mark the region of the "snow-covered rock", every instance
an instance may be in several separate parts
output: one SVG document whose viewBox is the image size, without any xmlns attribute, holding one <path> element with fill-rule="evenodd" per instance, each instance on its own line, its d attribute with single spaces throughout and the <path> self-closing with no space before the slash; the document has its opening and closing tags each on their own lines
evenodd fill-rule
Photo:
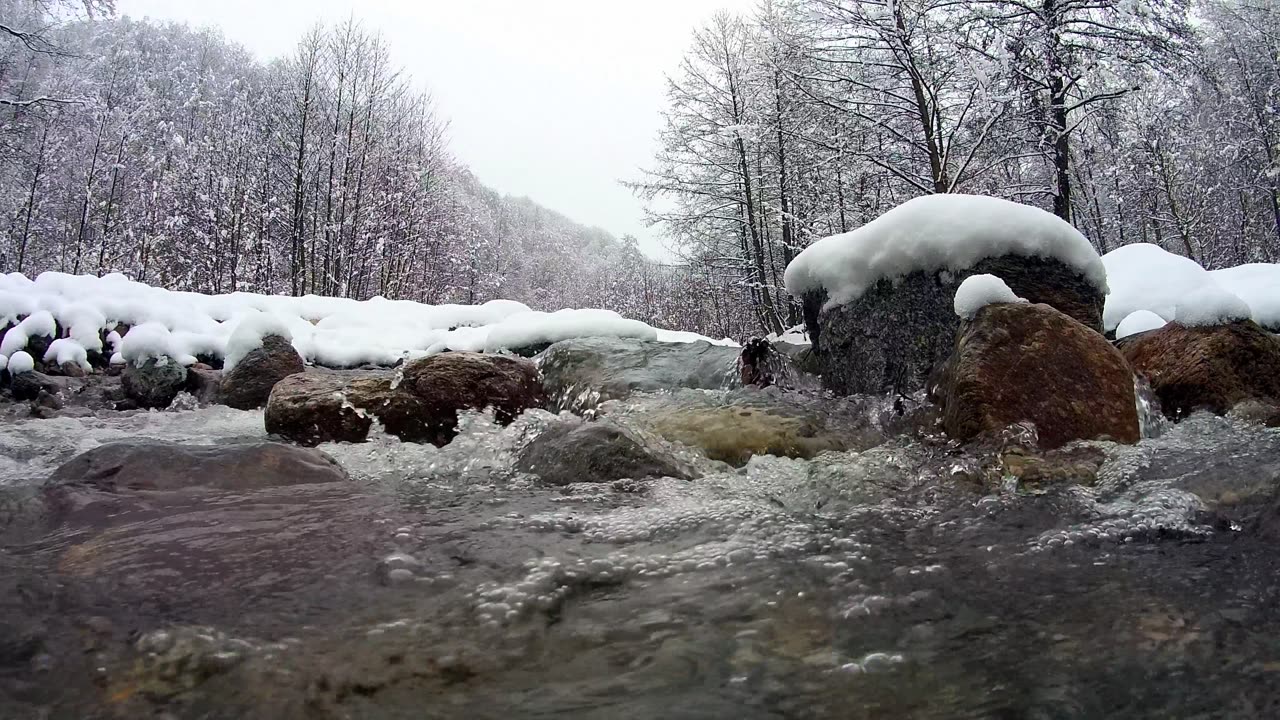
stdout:
<svg viewBox="0 0 1280 720">
<path fill-rule="evenodd" d="M 72 338 L 60 338 L 52 342 L 42 358 L 43 362 L 47 365 L 62 366 L 69 363 L 86 372 L 90 371 L 92 368 L 89 362 L 86 348 L 79 342 Z"/>
<path fill-rule="evenodd" d="M 1081 233 L 1065 221 L 1041 209 L 992 197 L 954 194 L 936 194 L 911 199 L 854 231 L 821 239 L 799 254 L 785 270 L 785 283 L 789 292 L 798 297 L 817 290 L 826 291 L 828 307 L 856 300 L 879 280 L 898 278 L 916 271 L 966 270 L 986 258 L 1014 255 L 1056 260 L 1080 273 L 1103 293 L 1107 288 L 1106 272 L 1095 249 Z"/>
<path fill-rule="evenodd" d="M 997 303 L 1026 303 L 1025 299 L 1017 296 L 1001 278 L 990 274 L 968 276 L 961 284 L 955 293 L 954 309 L 958 317 L 970 321 L 982 307 Z"/>
<path fill-rule="evenodd" d="M 102 352 L 120 363 L 136 364 L 167 356 L 186 366 L 200 359 L 216 364 L 221 359 L 230 370 L 268 334 L 286 337 L 307 363 L 345 369 L 367 364 L 390 366 L 406 360 L 447 351 L 492 351 L 528 348 L 576 337 L 621 337 L 684 343 L 702 341 L 730 344 L 691 333 L 659 330 L 606 310 L 584 309 L 537 313 L 518 301 L 495 300 L 479 305 L 433 305 L 375 297 L 364 301 L 311 295 L 299 297 L 236 293 L 216 295 L 171 291 L 133 281 L 121 275 L 79 276 L 49 272 L 31 280 L 19 274 L 0 275 L 0 318 L 11 322 L 25 318 L 0 341 L 5 356 L 28 346 L 30 338 L 46 334 L 52 341 L 58 326 L 90 353 Z M 34 348 L 42 357 L 44 345 Z"/>
</svg>

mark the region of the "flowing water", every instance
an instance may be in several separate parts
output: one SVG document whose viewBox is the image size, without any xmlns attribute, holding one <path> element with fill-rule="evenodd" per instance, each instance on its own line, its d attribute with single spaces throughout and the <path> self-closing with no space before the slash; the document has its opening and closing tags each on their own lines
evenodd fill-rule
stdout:
<svg viewBox="0 0 1280 720">
<path fill-rule="evenodd" d="M 264 437 L 261 413 L 217 408 L 0 423 L 0 482 L 10 497 L 0 521 L 0 718 L 1098 718 L 1251 718 L 1280 716 L 1280 553 L 1231 514 L 1275 489 L 1280 472 L 1280 432 L 1200 414 L 1134 446 L 1083 444 L 1098 460 L 1088 486 L 1069 482 L 1020 483 L 1000 470 L 1001 447 L 963 450 L 925 432 L 803 460 L 762 456 L 738 469 L 671 447 L 705 474 L 700 480 L 629 480 L 550 487 L 512 470 L 518 450 L 556 416 L 532 411 L 504 429 L 480 414 L 465 416 L 460 436 L 446 448 L 403 444 L 382 435 L 363 445 L 323 445 L 355 481 L 238 492 L 196 490 L 145 497 L 70 523 L 24 512 L 36 484 L 75 453 L 109 441 L 144 437 L 209 444 Z M 616 404 L 609 413 L 618 423 L 634 422 L 672 397 L 657 393 Z M 877 423 L 874 401 L 866 412 L 824 413 L 854 435 Z M 730 396 L 707 390 L 708 403 Z"/>
</svg>

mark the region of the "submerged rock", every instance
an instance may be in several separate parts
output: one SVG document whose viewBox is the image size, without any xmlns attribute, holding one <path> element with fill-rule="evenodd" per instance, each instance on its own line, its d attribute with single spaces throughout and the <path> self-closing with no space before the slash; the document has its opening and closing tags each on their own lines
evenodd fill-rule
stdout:
<svg viewBox="0 0 1280 720">
<path fill-rule="evenodd" d="M 561 341 L 550 346 L 538 359 L 544 386 L 553 410 L 589 410 L 605 400 L 624 398 L 634 392 L 682 389 L 717 389 L 736 386 L 740 383 L 738 372 L 739 348 L 713 345 L 702 341 L 691 343 L 668 343 L 619 338 L 592 337 Z"/>
<path fill-rule="evenodd" d="M 582 482 L 609 482 L 625 478 L 672 477 L 691 479 L 699 476 L 698 472 L 654 445 L 639 434 L 607 419 L 591 422 L 559 422 L 546 429 L 521 452 L 516 464 L 517 470 L 538 475 L 545 482 L 556 486 Z"/>
<path fill-rule="evenodd" d="M 1108 438 L 1118 442 L 1135 443 L 1140 436 L 1133 375 L 1121 354 L 1102 335 L 1045 304 L 988 304 L 961 330 L 936 392 L 942 401 L 944 427 L 951 436 L 964 441 L 1018 423 L 1034 424 L 1040 447 L 1055 448 L 1073 440 Z"/>
<path fill-rule="evenodd" d="M 1166 416 L 1177 421 L 1197 410 L 1206 410 L 1221 415 L 1245 400 L 1280 402 L 1280 339 L 1248 319 L 1228 324 L 1204 327 L 1187 327 L 1174 323 L 1122 342 L 1120 350 L 1133 368 L 1147 378 Z"/>
<path fill-rule="evenodd" d="M 122 376 L 122 382 L 125 395 L 140 407 L 147 408 L 166 408 L 184 387 L 187 379 L 187 369 L 170 358 L 149 358 L 141 365 L 130 363 L 125 366 Z"/>
<path fill-rule="evenodd" d="M 239 409 L 253 409 L 265 405 L 275 384 L 287 376 L 305 371 L 303 360 L 288 340 L 278 335 L 268 335 L 263 338 L 261 346 L 249 352 L 228 372 L 222 377 L 220 389 L 222 402 L 231 407 Z"/>
<path fill-rule="evenodd" d="M 76 456 L 58 468 L 48 480 L 51 487 L 85 487 L 107 492 L 174 490 L 196 487 L 242 490 L 301 484 L 343 481 L 349 479 L 345 471 L 330 457 L 319 451 L 270 442 L 239 443 L 213 446 L 191 445 L 146 440 L 114 443 L 98 447 Z"/>
<path fill-rule="evenodd" d="M 312 445 L 332 441 L 360 442 L 366 439 L 375 418 L 387 432 L 408 441 L 444 445 L 454 439 L 459 411 L 493 409 L 496 421 L 506 425 L 527 408 L 541 407 L 545 402 L 536 367 L 530 361 L 509 356 L 468 353 L 446 353 L 412 361 L 396 372 L 361 371 L 357 372 L 314 371 L 292 375 L 277 383 L 268 400 L 265 416 L 267 430 L 303 444 Z"/>
<path fill-rule="evenodd" d="M 953 297 L 961 281 L 974 274 L 993 274 L 1002 279 L 1020 297 L 1056 308 L 1086 326 L 1101 332 L 1104 294 L 1079 273 L 1058 261 L 1018 256 L 989 258 L 964 271 L 914 272 L 897 280 L 881 280 L 856 301 L 825 309 L 826 293 L 810 293 L 803 298 L 806 326 L 812 342 L 811 360 L 826 387 L 839 394 L 880 393 L 892 390 L 907 394 L 923 388 L 931 371 L 950 354 L 960 322 L 953 309 Z"/>
</svg>

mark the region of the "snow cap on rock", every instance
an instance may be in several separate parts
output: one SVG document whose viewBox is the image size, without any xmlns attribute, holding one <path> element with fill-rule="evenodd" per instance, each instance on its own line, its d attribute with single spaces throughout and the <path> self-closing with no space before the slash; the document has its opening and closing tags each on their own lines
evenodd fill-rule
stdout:
<svg viewBox="0 0 1280 720">
<path fill-rule="evenodd" d="M 990 274 L 972 275 L 965 279 L 956 291 L 954 302 L 954 310 L 959 317 L 966 320 L 971 320 L 981 308 L 994 303 L 1024 303 L 1028 301 L 1016 295 L 1001 278 Z"/>
</svg>

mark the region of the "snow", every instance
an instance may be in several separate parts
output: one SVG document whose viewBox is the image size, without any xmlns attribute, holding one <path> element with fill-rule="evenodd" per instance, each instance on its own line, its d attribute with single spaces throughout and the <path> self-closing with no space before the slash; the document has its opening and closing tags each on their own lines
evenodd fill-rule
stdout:
<svg viewBox="0 0 1280 720">
<path fill-rule="evenodd" d="M 1209 273 L 1218 284 L 1234 293 L 1249 305 L 1252 319 L 1258 324 L 1273 330 L 1280 330 L 1280 264 L 1260 263 L 1253 263 L 1225 269 L 1214 270 Z"/>
<path fill-rule="evenodd" d="M 7 367 L 11 375 L 17 375 L 34 370 L 34 360 L 27 352 L 19 350 L 8 357 Z"/>
<path fill-rule="evenodd" d="M 660 330 L 610 311 L 589 309 L 536 312 L 518 301 L 496 300 L 479 305 L 434 305 L 375 297 L 365 301 L 308 295 L 299 297 L 236 293 L 216 295 L 171 291 L 136 282 L 116 273 L 99 277 L 47 272 L 32 280 L 16 272 L 0 276 L 0 316 L 26 317 L 2 342 L 5 356 L 24 348 L 32 334 L 54 335 L 58 325 L 85 350 L 109 352 L 112 364 L 141 363 L 150 358 L 170 357 L 185 366 L 200 357 L 221 358 L 231 367 L 270 333 L 287 337 L 306 362 L 332 367 L 353 367 L 365 364 L 390 366 L 402 360 L 450 350 L 495 351 L 571 338 L 599 335 L 679 342 L 705 341 L 731 345 L 729 340 L 716 341 L 693 333 Z M 130 328 L 123 336 L 113 330 L 120 324 Z"/>
<path fill-rule="evenodd" d="M 1026 303 L 1026 300 L 1016 295 L 1001 278 L 990 274 L 980 274 L 967 277 L 957 289 L 954 300 L 954 310 L 959 317 L 966 320 L 972 320 L 980 309 L 990 304 L 1001 303 Z"/>
<path fill-rule="evenodd" d="M 683 331 L 668 330 L 656 328 L 658 342 L 673 343 L 682 343 L 705 342 L 715 345 L 730 347 L 738 347 L 739 343 L 730 338 L 724 338 L 717 340 L 693 332 Z"/>
<path fill-rule="evenodd" d="M 1106 271 L 1098 255 L 1087 239 L 1068 223 L 1041 209 L 992 197 L 955 194 L 936 194 L 911 199 L 856 230 L 819 240 L 797 256 L 785 270 L 785 283 L 789 292 L 797 297 L 811 291 L 826 290 L 828 308 L 855 300 L 881 279 L 896 279 L 915 271 L 960 270 L 970 268 L 985 258 L 1013 255 L 1055 259 L 1080 272 L 1086 279 L 1105 293 L 1107 286 Z"/>
<path fill-rule="evenodd" d="M 1217 281 L 1213 275 L 1191 259 L 1170 253 L 1155 245 L 1139 243 L 1121 247 L 1103 256 L 1102 260 L 1107 270 L 1110 292 L 1106 299 L 1103 317 L 1105 329 L 1109 331 L 1117 328 L 1121 320 L 1140 310 L 1146 310 L 1166 321 L 1192 326 L 1212 324 L 1250 317 L 1252 311 L 1247 303 Z"/>
<path fill-rule="evenodd" d="M 788 329 L 781 334 L 775 333 L 770 334 L 765 338 L 770 342 L 781 342 L 799 346 L 811 346 L 805 326 L 801 324 Z"/>
<path fill-rule="evenodd" d="M 655 341 L 659 338 L 656 330 L 642 322 L 624 318 L 614 311 L 594 309 L 567 309 L 549 313 L 533 311 L 512 316 L 489 328 L 483 349 L 488 352 L 529 346 L 585 336 L 604 336 Z"/>
<path fill-rule="evenodd" d="M 1147 310 L 1138 310 L 1125 317 L 1116 327 L 1115 334 L 1117 339 L 1143 332 L 1158 329 L 1167 324 L 1163 318 L 1155 313 Z"/>
<path fill-rule="evenodd" d="M 52 342 L 43 357 L 43 362 L 47 364 L 52 363 L 60 366 L 66 363 L 74 363 L 87 372 L 93 368 L 88 361 L 86 348 L 79 342 L 72 338 L 60 338 Z"/>
</svg>

